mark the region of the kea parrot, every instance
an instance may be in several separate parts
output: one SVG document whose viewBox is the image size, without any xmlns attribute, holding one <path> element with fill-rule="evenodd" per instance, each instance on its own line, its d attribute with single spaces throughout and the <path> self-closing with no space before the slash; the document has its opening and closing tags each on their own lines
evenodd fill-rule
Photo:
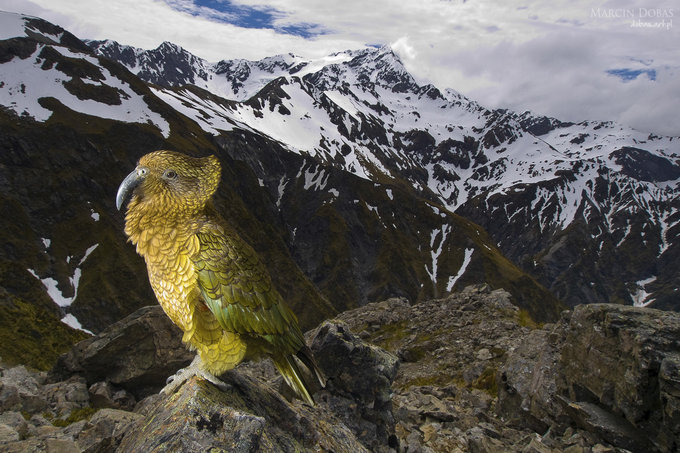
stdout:
<svg viewBox="0 0 680 453">
<path fill-rule="evenodd" d="M 272 283 L 270 276 L 255 252 L 215 210 L 210 200 L 220 184 L 221 164 L 215 156 L 196 158 L 172 151 L 160 150 L 141 156 L 136 168 L 123 180 L 117 192 L 116 204 L 119 211 L 128 199 L 125 221 L 125 233 L 145 260 L 151 286 L 164 312 L 183 332 L 182 341 L 198 353 L 190 366 L 180 372 L 164 391 L 171 392 L 192 375 L 198 375 L 219 385 L 226 385 L 216 377 L 233 368 L 242 361 L 270 357 L 287 384 L 306 403 L 313 405 L 311 390 L 314 379 L 323 388 L 325 379 L 304 339 L 296 318 Z M 302 375 L 299 362 L 310 372 Z"/>
</svg>

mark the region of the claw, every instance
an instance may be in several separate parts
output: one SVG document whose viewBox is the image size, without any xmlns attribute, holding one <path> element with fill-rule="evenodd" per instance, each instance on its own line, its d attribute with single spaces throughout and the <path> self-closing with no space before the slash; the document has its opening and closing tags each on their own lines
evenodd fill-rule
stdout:
<svg viewBox="0 0 680 453">
<path fill-rule="evenodd" d="M 228 391 L 231 387 L 212 374 L 202 369 L 200 357 L 197 354 L 191 364 L 187 367 L 179 370 L 176 374 L 169 377 L 166 381 L 166 385 L 160 392 L 161 394 L 170 395 L 174 393 L 189 379 L 194 376 L 200 377 L 210 382 L 223 391 Z"/>
</svg>

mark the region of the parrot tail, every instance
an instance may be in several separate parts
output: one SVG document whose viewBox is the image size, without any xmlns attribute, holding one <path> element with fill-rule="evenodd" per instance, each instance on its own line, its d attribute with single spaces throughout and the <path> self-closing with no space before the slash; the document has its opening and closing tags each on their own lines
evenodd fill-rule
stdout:
<svg viewBox="0 0 680 453">
<path fill-rule="evenodd" d="M 288 386 L 298 395 L 300 399 L 313 407 L 315 404 L 310 392 L 313 388 L 320 388 L 310 383 L 307 375 L 302 373 L 294 356 L 289 355 L 272 360 Z M 309 370 L 311 374 L 313 374 L 322 389 L 325 385 L 325 379 L 321 371 L 316 364 L 309 348 L 305 346 L 299 351 L 296 354 L 299 359 Z"/>
<path fill-rule="evenodd" d="M 303 346 L 296 354 L 298 358 L 308 369 L 312 373 L 316 379 L 320 388 L 324 388 L 326 384 L 326 379 L 323 373 L 319 368 L 314 358 L 311 350 L 307 346 Z"/>
</svg>

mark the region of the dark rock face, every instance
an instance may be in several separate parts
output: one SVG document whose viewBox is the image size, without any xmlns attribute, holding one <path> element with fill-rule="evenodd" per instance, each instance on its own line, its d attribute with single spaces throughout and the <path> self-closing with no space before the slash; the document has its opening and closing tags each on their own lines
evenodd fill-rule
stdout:
<svg viewBox="0 0 680 453">
<path fill-rule="evenodd" d="M 293 258 L 310 279 L 340 312 L 374 301 L 402 296 L 411 301 L 422 301 L 475 282 L 484 281 L 497 288 L 502 287 L 512 294 L 514 303 L 530 311 L 533 317 L 544 321 L 557 319 L 563 307 L 548 291 L 500 255 L 490 243 L 487 236 L 463 218 L 425 202 L 415 194 L 396 185 L 379 185 L 328 165 L 323 165 L 309 157 L 286 152 L 278 146 L 253 134 L 241 132 L 224 134 L 217 139 L 221 148 L 235 161 L 247 165 L 275 205 L 272 219 L 291 231 L 288 242 Z M 470 264 L 454 287 L 449 287 L 447 276 L 454 275 L 462 269 L 466 249 L 474 249 Z M 441 247 L 441 252 L 435 259 L 438 275 L 432 275 L 433 252 L 430 247 Z M 244 190 L 239 196 L 248 201 L 255 195 Z M 462 146 L 461 156 L 471 144 L 462 142 L 451 147 Z M 263 201 L 253 199 L 251 205 Z"/>
<path fill-rule="evenodd" d="M 121 443 L 119 451 L 207 451 L 211 450 L 240 452 L 271 451 L 300 451 L 331 450 L 339 452 L 367 451 L 347 428 L 332 418 L 321 421 L 318 411 L 301 404 L 289 404 L 282 396 L 254 378 L 235 372 L 230 372 L 224 378 L 230 389 L 225 392 L 204 381 L 192 378 L 178 392 L 166 399 L 161 399 L 155 407 L 131 429 Z"/>
<path fill-rule="evenodd" d="M 66 354 L 60 357 L 50 374 L 52 380 L 57 381 L 75 374 L 83 376 L 90 385 L 105 380 L 134 394 L 139 398 L 161 389 L 165 384 L 165 379 L 182 367 L 188 365 L 194 356 L 181 342 L 182 333 L 165 314 L 160 306 L 150 306 L 139 309 L 131 315 L 107 328 L 100 334 L 78 343 Z"/>
<path fill-rule="evenodd" d="M 610 157 L 614 158 L 615 162 L 622 166 L 622 172 L 627 175 L 642 181 L 665 181 L 677 179 L 680 175 L 680 167 L 669 159 L 665 159 L 654 155 L 647 151 L 640 149 L 629 147 L 625 147 L 613 152 Z"/>
<path fill-rule="evenodd" d="M 394 432 L 395 423 L 392 411 L 392 398 L 391 384 L 396 376 L 399 362 L 396 356 L 384 350 L 366 343 L 352 333 L 347 325 L 326 322 L 312 333 L 313 339 L 311 347 L 317 360 L 327 379 L 326 389 L 319 397 L 321 403 L 334 413 L 355 433 L 362 443 L 372 451 L 387 451 L 389 447 L 395 448 L 399 445 Z"/>
<path fill-rule="evenodd" d="M 621 446 L 631 449 L 654 446 L 662 451 L 676 451 L 680 446 L 676 441 L 668 443 L 666 439 L 669 435 L 676 439 L 680 431 L 679 425 L 667 423 L 677 418 L 677 412 L 672 409 L 680 404 L 680 395 L 669 392 L 667 384 L 680 381 L 676 364 L 680 347 L 680 318 L 675 314 L 660 311 L 610 305 L 578 306 L 570 320 L 564 345 L 561 351 L 561 372 L 557 387 L 572 401 L 591 403 L 597 408 L 621 420 L 621 424 L 613 424 L 621 427 L 620 431 L 636 433 L 640 440 L 636 442 L 621 442 Z M 614 439 L 621 436 L 612 428 Z M 605 427 L 604 438 L 608 435 Z"/>
<path fill-rule="evenodd" d="M 679 449 L 678 409 L 680 402 L 680 394 L 677 390 L 680 377 L 677 361 L 680 348 L 680 318 L 677 314 L 649 309 L 604 304 L 579 306 L 550 330 L 535 332 L 512 353 L 499 373 L 499 413 L 519 425 L 541 429 L 561 427 L 570 424 L 580 428 L 610 444 L 633 451 L 652 451 L 671 452 Z"/>
</svg>

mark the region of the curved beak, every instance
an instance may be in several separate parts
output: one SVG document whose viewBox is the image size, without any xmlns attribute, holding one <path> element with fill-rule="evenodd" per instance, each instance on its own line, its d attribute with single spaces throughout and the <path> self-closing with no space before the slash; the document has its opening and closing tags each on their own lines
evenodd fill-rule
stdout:
<svg viewBox="0 0 680 453">
<path fill-rule="evenodd" d="M 140 170 L 136 168 L 123 180 L 118 189 L 116 197 L 116 206 L 119 211 L 123 205 L 131 196 L 134 190 L 141 182 L 144 178 L 144 173 L 139 171 Z"/>
</svg>

